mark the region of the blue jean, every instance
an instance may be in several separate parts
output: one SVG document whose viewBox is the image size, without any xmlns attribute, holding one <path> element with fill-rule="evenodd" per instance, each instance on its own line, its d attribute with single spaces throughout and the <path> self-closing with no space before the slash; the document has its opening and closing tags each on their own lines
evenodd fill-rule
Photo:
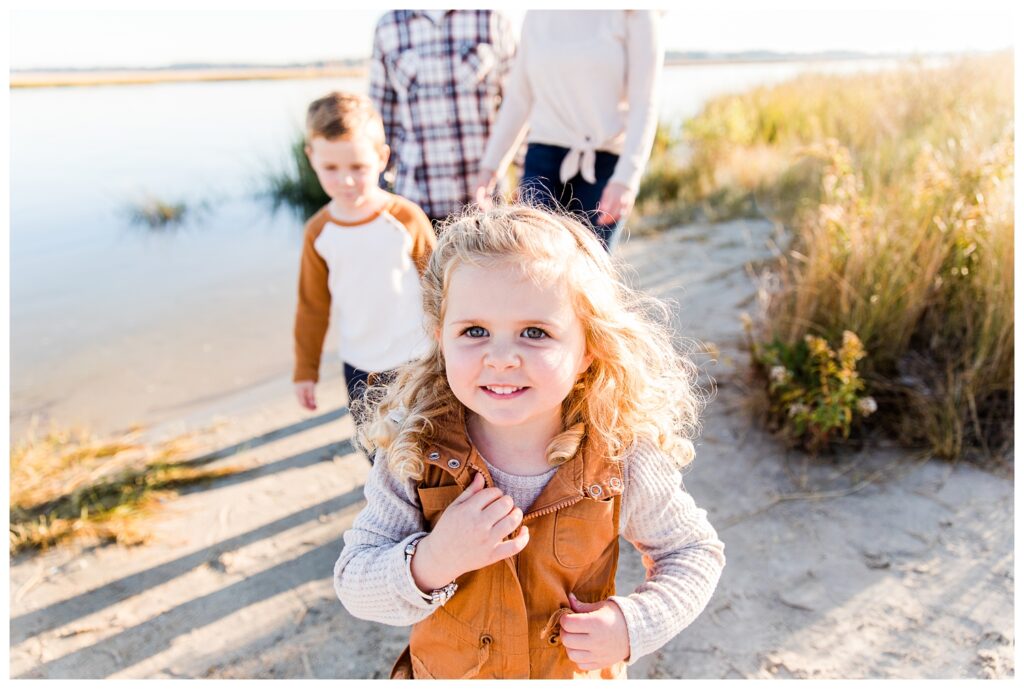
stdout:
<svg viewBox="0 0 1024 689">
<path fill-rule="evenodd" d="M 565 210 L 573 214 L 593 230 L 606 250 L 610 249 L 621 228 L 622 221 L 611 225 L 602 225 L 597 222 L 598 215 L 597 210 L 603 191 L 614 171 L 619 156 L 603 151 L 597 151 L 595 163 L 595 184 L 588 183 L 579 173 L 563 184 L 560 180 L 560 169 L 563 159 L 570 149 L 546 144 L 530 143 L 527 148 L 523 173 L 519 186 L 521 199 L 547 208 Z"/>
</svg>

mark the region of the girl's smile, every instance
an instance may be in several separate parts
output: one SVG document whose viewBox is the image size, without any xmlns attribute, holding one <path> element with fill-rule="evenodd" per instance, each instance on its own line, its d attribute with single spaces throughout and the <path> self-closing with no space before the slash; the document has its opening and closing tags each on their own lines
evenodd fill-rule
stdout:
<svg viewBox="0 0 1024 689">
<path fill-rule="evenodd" d="M 487 385 L 479 387 L 494 398 L 506 400 L 516 398 L 530 389 L 528 387 L 502 386 Z"/>
</svg>

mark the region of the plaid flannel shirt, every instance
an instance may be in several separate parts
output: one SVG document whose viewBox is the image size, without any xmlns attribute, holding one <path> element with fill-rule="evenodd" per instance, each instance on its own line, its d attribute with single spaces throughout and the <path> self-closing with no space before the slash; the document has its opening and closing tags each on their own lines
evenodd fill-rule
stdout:
<svg viewBox="0 0 1024 689">
<path fill-rule="evenodd" d="M 394 192 L 418 204 L 431 218 L 442 218 L 461 209 L 471 198 L 470 184 L 475 177 L 502 94 L 502 83 L 512 64 L 516 40 L 509 20 L 496 10 L 451 10 L 436 20 L 426 11 L 401 10 L 384 13 L 376 27 L 370 70 L 369 94 L 382 116 L 387 142 L 392 150 Z"/>
</svg>

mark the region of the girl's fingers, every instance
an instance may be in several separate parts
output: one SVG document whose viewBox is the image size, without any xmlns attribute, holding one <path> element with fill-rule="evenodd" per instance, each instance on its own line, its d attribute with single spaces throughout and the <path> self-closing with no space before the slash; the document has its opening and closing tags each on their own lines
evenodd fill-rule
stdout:
<svg viewBox="0 0 1024 689">
<path fill-rule="evenodd" d="M 504 493 L 496 486 L 478 488 L 475 493 L 466 500 L 467 507 L 473 511 L 483 512 L 490 505 L 504 496 Z M 491 525 L 501 516 L 497 515 L 486 524 Z M 474 519 L 479 518 L 483 519 L 482 515 L 477 515 Z M 504 512 L 507 513 L 507 507 Z"/>
<path fill-rule="evenodd" d="M 566 653 L 569 659 L 577 663 L 589 663 L 594 661 L 594 656 L 593 652 L 589 650 L 565 646 L 564 633 L 563 636 L 563 645 L 566 649 Z"/>
<path fill-rule="evenodd" d="M 502 494 L 498 499 L 490 503 L 481 513 L 480 518 L 483 525 L 492 528 L 500 521 L 514 510 L 515 506 L 511 497 Z"/>
<path fill-rule="evenodd" d="M 491 563 L 516 555 L 524 549 L 529 541 L 529 534 L 528 527 L 524 526 L 520 529 L 520 533 L 513 539 L 502 541 L 495 547 Z"/>
<path fill-rule="evenodd" d="M 484 486 L 484 481 L 482 473 L 476 472 L 469 485 L 464 489 L 462 493 L 453 500 L 451 504 L 453 505 L 465 502 L 478 493 Z"/>
<path fill-rule="evenodd" d="M 504 538 L 513 532 L 519 525 L 522 521 L 523 517 L 522 511 L 515 506 L 508 514 L 497 521 L 492 528 L 492 534 L 498 538 Z"/>
<path fill-rule="evenodd" d="M 574 594 L 570 593 L 570 603 L 573 613 L 566 616 L 575 619 L 587 619 L 581 616 L 604 607 L 604 601 L 592 602 L 584 602 L 577 599 Z M 583 630 L 573 630 L 576 631 L 585 631 Z"/>
</svg>

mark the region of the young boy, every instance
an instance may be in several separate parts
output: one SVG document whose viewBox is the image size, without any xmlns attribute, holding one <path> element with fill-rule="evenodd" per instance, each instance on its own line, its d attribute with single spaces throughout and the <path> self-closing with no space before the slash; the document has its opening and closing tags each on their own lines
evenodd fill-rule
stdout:
<svg viewBox="0 0 1024 689">
<path fill-rule="evenodd" d="M 368 375 L 385 372 L 426 352 L 427 340 L 423 331 L 420 279 L 436 241 L 431 223 L 420 208 L 408 200 L 380 189 L 376 184 L 389 158 L 382 121 L 368 98 L 354 94 L 334 92 L 313 102 L 307 111 L 305 151 L 319 181 L 331 201 L 307 221 L 300 269 L 298 303 L 294 329 L 295 349 L 294 387 L 299 402 L 305 409 L 316 410 L 315 390 L 324 339 L 331 319 L 335 321 L 350 405 L 365 394 Z"/>
</svg>

